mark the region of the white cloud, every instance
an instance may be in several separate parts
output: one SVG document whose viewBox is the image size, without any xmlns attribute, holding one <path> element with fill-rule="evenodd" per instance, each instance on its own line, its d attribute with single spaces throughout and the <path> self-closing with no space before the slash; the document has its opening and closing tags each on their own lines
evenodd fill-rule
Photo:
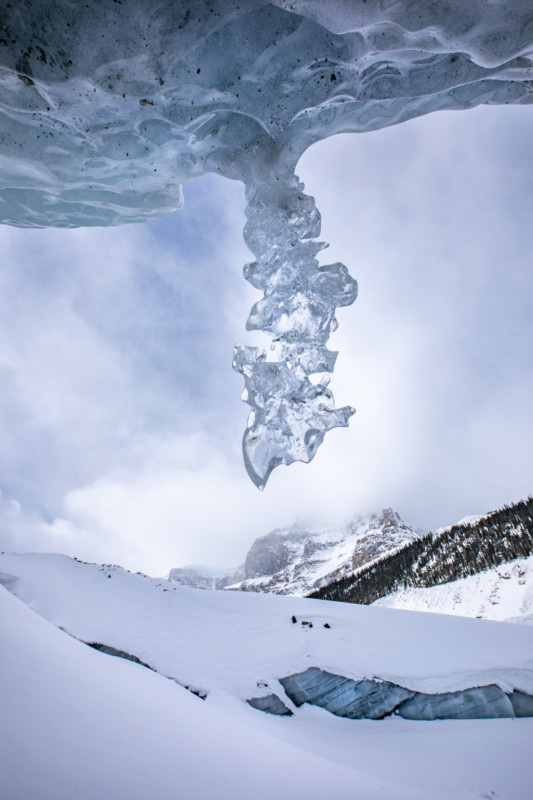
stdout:
<svg viewBox="0 0 533 800">
<path fill-rule="evenodd" d="M 298 168 L 323 215 L 323 237 L 331 243 L 324 260 L 345 262 L 361 285 L 356 305 L 339 313 L 340 327 L 330 345 L 341 351 L 331 385 L 339 405 L 352 404 L 359 410 L 347 429 L 331 431 L 313 463 L 276 469 L 262 495 L 252 486 L 243 469 L 239 442 L 247 413 L 239 398 L 242 380 L 230 370 L 233 341 L 252 341 L 243 324 L 257 294 L 241 278 L 241 266 L 250 256 L 242 242 L 243 206 L 241 187 L 214 177 L 185 186 L 185 210 L 160 222 L 109 230 L 41 231 L 0 230 L 3 257 L 0 272 L 0 422 L 2 426 L 0 546 L 6 549 L 60 550 L 85 559 L 117 563 L 159 575 L 182 563 L 238 564 L 254 537 L 296 519 L 334 521 L 391 504 L 415 525 L 435 527 L 516 499 L 530 491 L 533 475 L 528 445 L 533 439 L 530 399 L 533 387 L 530 248 L 529 235 L 532 193 L 523 164 L 530 160 L 532 109 L 508 108 L 435 115 L 373 134 L 344 136 L 313 147 Z"/>
</svg>

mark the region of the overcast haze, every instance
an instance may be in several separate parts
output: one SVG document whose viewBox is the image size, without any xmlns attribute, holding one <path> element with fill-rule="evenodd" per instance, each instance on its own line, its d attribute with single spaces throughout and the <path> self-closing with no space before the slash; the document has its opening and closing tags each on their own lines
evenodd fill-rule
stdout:
<svg viewBox="0 0 533 800">
<path fill-rule="evenodd" d="M 322 238 L 330 243 L 322 262 L 343 261 L 360 284 L 359 300 L 338 314 L 340 325 L 329 344 L 340 353 L 331 384 L 337 403 L 358 408 L 348 428 L 329 432 L 313 463 L 275 469 L 263 494 L 257 491 L 245 473 L 239 448 L 248 408 L 239 400 L 243 378 L 230 370 L 233 342 L 255 343 L 244 327 L 250 307 L 259 294 L 242 279 L 242 265 L 251 257 L 243 242 L 244 202 L 242 185 L 212 175 L 184 185 L 185 208 L 160 221 L 109 229 L 43 230 L 0 229 L 0 420 L 3 444 L 0 453 L 0 549 L 60 552 L 158 574 L 188 563 L 238 565 L 255 537 L 295 520 L 332 523 L 391 505 L 413 526 L 432 529 L 525 497 L 533 488 L 531 397 L 533 393 L 531 244 L 533 108 L 484 107 L 466 112 L 442 112 L 376 133 L 335 137 L 310 148 L 297 169 L 323 216 Z"/>
</svg>

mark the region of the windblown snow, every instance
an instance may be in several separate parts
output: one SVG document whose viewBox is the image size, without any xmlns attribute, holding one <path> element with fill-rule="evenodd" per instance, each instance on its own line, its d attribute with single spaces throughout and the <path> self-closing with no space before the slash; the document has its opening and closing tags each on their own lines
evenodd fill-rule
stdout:
<svg viewBox="0 0 533 800">
<path fill-rule="evenodd" d="M 337 354 L 326 347 L 330 334 L 337 326 L 336 309 L 354 302 L 358 286 L 343 264 L 319 265 L 320 214 L 293 172 L 302 153 L 313 143 L 339 132 L 368 132 L 437 110 L 471 108 L 479 104 L 529 104 L 533 97 L 532 64 L 533 8 L 522 0 L 443 0 L 437 4 L 418 0 L 385 3 L 311 0 L 190 0 L 178 3 L 168 0 L 74 3 L 63 0 L 42 0 L 38 3 L 5 3 L 0 11 L 0 219 L 9 224 L 24 226 L 110 225 L 147 219 L 181 207 L 181 183 L 211 171 L 245 183 L 248 203 L 244 237 L 256 260 L 245 266 L 245 277 L 264 295 L 251 310 L 246 329 L 268 332 L 274 349 L 236 345 L 233 367 L 245 377 L 244 399 L 252 408 L 243 440 L 244 463 L 253 482 L 262 489 L 277 464 L 312 460 L 328 429 L 347 425 L 353 408 L 336 409 L 329 382 Z"/>
</svg>

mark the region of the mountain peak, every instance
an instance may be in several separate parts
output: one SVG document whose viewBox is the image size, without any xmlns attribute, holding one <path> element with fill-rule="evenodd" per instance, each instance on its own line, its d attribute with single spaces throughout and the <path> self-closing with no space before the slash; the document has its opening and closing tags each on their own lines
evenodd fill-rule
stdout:
<svg viewBox="0 0 533 800">
<path fill-rule="evenodd" d="M 229 571 L 214 578 L 212 573 L 201 568 L 172 570 L 169 576 L 171 580 L 198 588 L 212 588 L 299 595 L 305 595 L 334 580 L 352 574 L 364 565 L 417 537 L 417 532 L 403 521 L 397 512 L 390 508 L 384 508 L 379 512 L 366 516 L 358 516 L 347 524 L 335 527 L 307 527 L 299 522 L 287 527 L 275 529 L 255 540 L 246 556 L 243 567 L 235 571 L 232 578 Z"/>
</svg>

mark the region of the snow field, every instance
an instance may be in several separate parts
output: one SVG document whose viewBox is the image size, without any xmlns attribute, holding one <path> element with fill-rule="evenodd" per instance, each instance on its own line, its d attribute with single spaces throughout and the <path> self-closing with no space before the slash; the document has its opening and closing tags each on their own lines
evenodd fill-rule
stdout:
<svg viewBox="0 0 533 800">
<path fill-rule="evenodd" d="M 57 555 L 1 555 L 0 559 L 1 647 L 2 653 L 0 715 L 4 745 L 0 751 L 0 797 L 5 800 L 72 800 L 158 798 L 260 800 L 327 797 L 396 800 L 493 797 L 502 800 L 529 800 L 533 770 L 529 753 L 533 730 L 533 719 L 414 722 L 392 718 L 376 722 L 343 720 L 314 707 L 303 706 L 290 718 L 277 718 L 249 708 L 244 699 L 281 690 L 278 678 L 314 666 L 354 678 L 379 676 L 424 691 L 443 691 L 496 682 L 506 689 L 533 690 L 533 630 L 528 627 L 272 595 L 192 590 L 113 567 L 86 564 Z M 159 672 L 97 652 L 72 638 L 115 646 L 137 656 Z M 205 703 L 174 681 L 208 690 Z"/>
</svg>

